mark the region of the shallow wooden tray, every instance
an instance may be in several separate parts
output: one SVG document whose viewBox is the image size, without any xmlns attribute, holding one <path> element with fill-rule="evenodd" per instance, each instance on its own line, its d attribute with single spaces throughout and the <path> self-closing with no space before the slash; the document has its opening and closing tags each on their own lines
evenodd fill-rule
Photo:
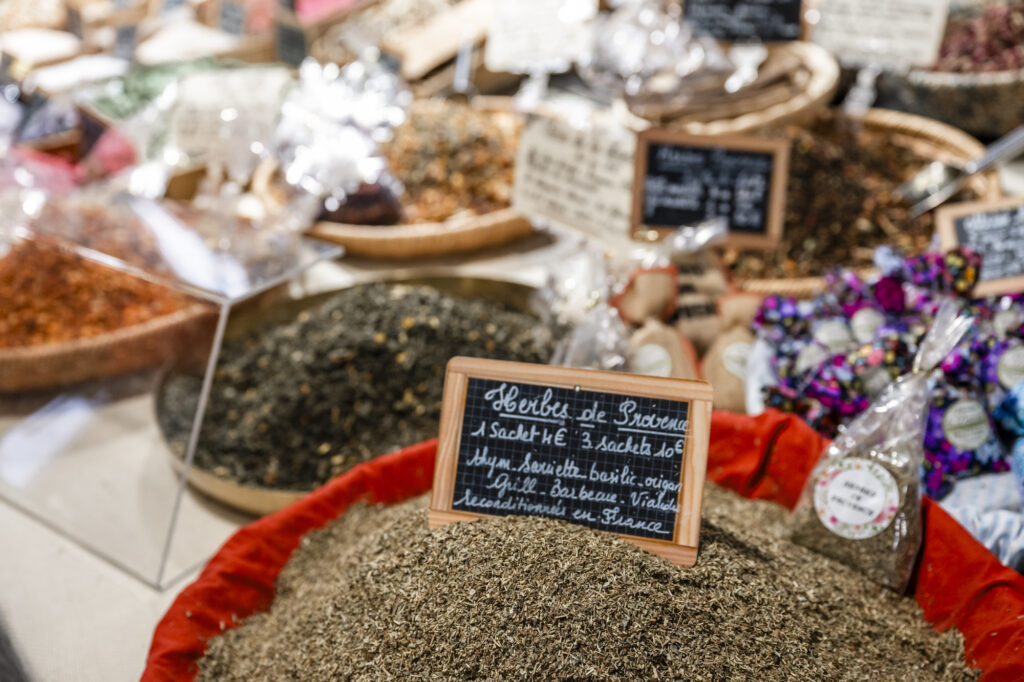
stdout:
<svg viewBox="0 0 1024 682">
<path fill-rule="evenodd" d="M 978 140 L 960 130 L 938 121 L 911 114 L 881 109 L 870 109 L 863 119 L 864 128 L 887 133 L 891 138 L 893 143 L 909 147 L 927 159 L 940 161 L 961 166 L 983 154 L 985 148 Z M 766 295 L 778 294 L 802 298 L 812 298 L 825 290 L 825 277 L 805 277 L 741 280 L 737 283 L 742 290 Z M 968 182 L 967 187 L 975 192 L 980 200 L 999 199 L 1002 195 L 1000 180 L 996 170 L 973 176 Z M 870 275 L 873 270 L 865 269 L 863 274 Z"/>
<path fill-rule="evenodd" d="M 254 515 L 265 515 L 278 511 L 298 499 L 307 495 L 310 491 L 280 489 L 240 484 L 193 465 L 187 473 L 189 484 L 199 492 L 216 501 L 234 509 Z M 384 281 L 393 284 L 424 285 L 431 286 L 451 295 L 496 300 L 515 310 L 527 311 L 534 289 L 526 285 L 508 281 L 471 277 L 436 275 L 416 276 L 378 279 L 359 282 L 351 286 L 360 286 L 375 282 Z M 320 303 L 346 289 L 342 288 L 299 299 L 266 299 L 251 308 L 232 315 L 226 334 L 228 338 L 246 333 L 260 327 L 289 321 L 302 311 Z M 181 369 L 168 371 L 161 380 L 154 403 L 155 409 L 158 413 L 162 410 L 166 383 L 178 372 L 195 372 L 203 366 L 197 362 L 192 362 Z M 174 469 L 180 475 L 184 469 L 184 448 L 170 441 L 159 427 L 168 447 L 169 458 Z"/>
<path fill-rule="evenodd" d="M 85 381 L 111 377 L 175 362 L 184 349 L 192 348 L 212 338 L 212 326 L 215 320 L 215 311 L 209 306 L 197 304 L 174 313 L 155 318 L 145 323 L 96 336 L 67 342 L 20 348 L 0 349 L 0 394 L 53 388 Z"/>
</svg>

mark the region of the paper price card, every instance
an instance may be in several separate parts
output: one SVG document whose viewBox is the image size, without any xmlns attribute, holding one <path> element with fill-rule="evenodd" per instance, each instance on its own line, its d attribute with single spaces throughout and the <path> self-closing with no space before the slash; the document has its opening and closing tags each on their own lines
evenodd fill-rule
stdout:
<svg viewBox="0 0 1024 682">
<path fill-rule="evenodd" d="M 592 21 L 597 16 L 598 0 L 496 0 L 493 4 L 485 49 L 485 66 L 492 72 L 526 73 L 535 72 L 563 72 L 590 52 L 592 38 Z"/>
<path fill-rule="evenodd" d="M 578 128 L 563 120 L 551 117 L 535 117 L 528 122 L 522 134 L 516 162 L 513 206 L 519 213 L 534 219 L 541 218 L 584 232 L 604 243 L 627 241 L 632 200 L 632 181 L 636 136 L 628 130 L 595 125 L 588 128 Z"/>
<path fill-rule="evenodd" d="M 816 0 L 814 8 L 808 12 L 811 39 L 836 55 L 845 63 L 860 64 L 874 64 L 895 68 L 932 65 L 937 58 L 949 11 L 948 0 Z"/>
<path fill-rule="evenodd" d="M 567 521 L 614 534 L 683 566 L 696 561 L 711 412 L 712 387 L 702 382 L 456 357 L 448 365 L 430 514 L 431 527 L 488 516 L 533 515 Z"/>
</svg>

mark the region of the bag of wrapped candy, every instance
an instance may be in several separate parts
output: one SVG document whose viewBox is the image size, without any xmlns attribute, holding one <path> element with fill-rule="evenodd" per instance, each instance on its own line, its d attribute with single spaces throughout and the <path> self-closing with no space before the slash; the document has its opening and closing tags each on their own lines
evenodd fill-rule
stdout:
<svg viewBox="0 0 1024 682">
<path fill-rule="evenodd" d="M 902 593 L 907 588 L 921 541 L 921 495 L 920 470 L 924 459 L 923 440 L 930 394 L 928 381 L 971 326 L 972 318 L 958 314 L 955 302 L 943 302 L 913 361 L 912 371 L 886 386 L 872 404 L 843 430 L 825 452 L 808 479 L 792 520 L 792 540 L 863 572 L 874 581 Z"/>
</svg>

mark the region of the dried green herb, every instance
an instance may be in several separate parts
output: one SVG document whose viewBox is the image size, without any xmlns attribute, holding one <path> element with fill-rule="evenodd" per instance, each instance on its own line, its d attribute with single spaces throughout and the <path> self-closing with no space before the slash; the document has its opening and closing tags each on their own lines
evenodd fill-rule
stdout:
<svg viewBox="0 0 1024 682">
<path fill-rule="evenodd" d="M 782 507 L 748 501 L 708 485 L 700 557 L 695 568 L 681 569 L 632 545 L 585 528 L 539 518 L 503 517 L 427 530 L 425 513 L 404 507 L 351 510 L 336 523 L 308 536 L 281 574 L 273 607 L 208 642 L 208 653 L 199 663 L 201 680 L 226 682 L 295 679 L 665 679 L 712 680 L 972 680 L 978 677 L 962 660 L 962 641 L 955 632 L 935 633 L 922 619 L 916 603 L 883 590 L 854 571 L 786 541 Z"/>
<path fill-rule="evenodd" d="M 224 344 L 194 462 L 202 469 L 243 484 L 285 489 L 309 490 L 373 456 L 437 436 L 445 367 L 450 358 L 457 355 L 546 363 L 550 355 L 551 338 L 535 317 L 508 309 L 493 301 L 456 298 L 426 286 L 371 284 L 349 288 L 314 309 L 300 313 L 293 322 Z M 179 375 L 166 382 L 158 417 L 165 436 L 182 453 L 195 409 L 200 378 Z"/>
</svg>

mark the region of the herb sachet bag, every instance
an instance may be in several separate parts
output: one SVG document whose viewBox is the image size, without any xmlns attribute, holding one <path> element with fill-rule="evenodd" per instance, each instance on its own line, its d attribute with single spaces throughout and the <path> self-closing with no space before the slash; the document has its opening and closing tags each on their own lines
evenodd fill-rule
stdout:
<svg viewBox="0 0 1024 682">
<path fill-rule="evenodd" d="M 956 303 L 943 302 L 915 358 L 912 372 L 889 384 L 867 410 L 849 424 L 825 452 L 806 483 L 792 520 L 793 541 L 863 572 L 874 581 L 900 592 L 907 588 L 921 541 L 921 468 L 924 457 L 923 440 L 929 401 L 929 377 L 972 325 L 970 317 L 956 314 Z"/>
</svg>

